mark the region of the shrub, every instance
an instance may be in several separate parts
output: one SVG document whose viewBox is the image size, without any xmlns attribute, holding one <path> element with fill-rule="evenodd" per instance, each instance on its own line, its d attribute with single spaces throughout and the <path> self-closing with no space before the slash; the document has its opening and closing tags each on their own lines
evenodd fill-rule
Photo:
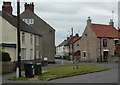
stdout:
<svg viewBox="0 0 120 85">
<path fill-rule="evenodd" d="M 11 61 L 11 57 L 10 57 L 9 53 L 5 52 L 2 52 L 2 61 Z"/>
<path fill-rule="evenodd" d="M 66 60 L 70 61 L 72 59 L 68 56 L 67 55 Z"/>
<path fill-rule="evenodd" d="M 63 56 L 63 59 L 66 60 L 70 61 L 72 59 L 68 56 Z"/>
</svg>

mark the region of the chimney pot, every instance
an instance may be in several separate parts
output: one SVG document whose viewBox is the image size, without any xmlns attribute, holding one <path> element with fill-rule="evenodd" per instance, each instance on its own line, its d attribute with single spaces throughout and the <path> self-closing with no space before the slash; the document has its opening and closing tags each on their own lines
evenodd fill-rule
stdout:
<svg viewBox="0 0 120 85">
<path fill-rule="evenodd" d="M 67 41 L 69 38 L 70 37 L 67 37 Z"/>
<path fill-rule="evenodd" d="M 91 25 L 91 21 L 90 17 L 88 17 L 87 24 L 89 27 Z"/>
<path fill-rule="evenodd" d="M 34 11 L 34 3 L 33 2 L 29 4 L 25 3 L 24 5 L 26 11 L 28 9 L 31 10 L 33 13 Z"/>
<path fill-rule="evenodd" d="M 76 36 L 79 37 L 78 33 L 76 33 Z"/>
</svg>

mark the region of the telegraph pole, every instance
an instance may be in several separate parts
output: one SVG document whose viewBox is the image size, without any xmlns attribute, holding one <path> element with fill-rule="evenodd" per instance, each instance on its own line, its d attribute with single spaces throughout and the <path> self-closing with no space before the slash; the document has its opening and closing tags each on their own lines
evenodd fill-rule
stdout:
<svg viewBox="0 0 120 85">
<path fill-rule="evenodd" d="M 73 42 L 72 44 L 72 62 L 74 59 L 74 54 L 73 56 L 74 51 L 73 53 L 74 49 Z M 72 31 L 71 35 L 73 38 L 73 28 L 71 28 L 71 33 Z"/>
<path fill-rule="evenodd" d="M 18 45 L 17 49 L 18 53 L 17 51 L 18 55 L 17 53 L 18 57 L 17 66 L 18 77 L 21 77 L 21 56 L 20 55 L 21 51 L 20 38 L 20 0 L 17 0 L 17 45 Z"/>
</svg>

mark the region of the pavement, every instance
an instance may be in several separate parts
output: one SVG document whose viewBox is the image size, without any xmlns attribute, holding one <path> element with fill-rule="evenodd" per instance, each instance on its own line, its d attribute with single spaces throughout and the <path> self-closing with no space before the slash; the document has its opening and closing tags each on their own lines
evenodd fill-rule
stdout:
<svg viewBox="0 0 120 85">
<path fill-rule="evenodd" d="M 48 81 L 29 81 L 30 84 L 31 83 L 118 83 L 118 64 L 116 63 L 78 63 L 81 64 L 85 64 L 100 65 L 112 67 L 110 68 L 112 69 L 105 71 L 93 73 L 82 75 L 75 76 L 64 78 L 54 80 Z M 2 76 L 3 83 L 28 83 L 28 81 L 23 80 L 15 81 L 8 80 L 6 79 L 15 77 L 16 73 L 15 72 L 13 73 L 7 74 Z M 47 66 L 42 67 L 42 69 L 44 69 L 50 67 L 56 66 L 58 65 L 62 65 L 62 61 L 64 65 L 68 65 L 73 63 L 71 61 L 67 61 L 58 59 L 56 59 L 56 64 L 50 64 Z M 24 74 L 24 71 L 22 71 L 22 74 Z"/>
</svg>

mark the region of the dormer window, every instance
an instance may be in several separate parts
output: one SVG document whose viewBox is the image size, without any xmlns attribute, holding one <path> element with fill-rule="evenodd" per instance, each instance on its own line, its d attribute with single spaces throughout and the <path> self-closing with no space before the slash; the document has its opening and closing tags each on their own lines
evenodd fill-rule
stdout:
<svg viewBox="0 0 120 85">
<path fill-rule="evenodd" d="M 24 22 L 29 25 L 32 24 L 34 24 L 34 19 L 23 19 Z"/>
</svg>

